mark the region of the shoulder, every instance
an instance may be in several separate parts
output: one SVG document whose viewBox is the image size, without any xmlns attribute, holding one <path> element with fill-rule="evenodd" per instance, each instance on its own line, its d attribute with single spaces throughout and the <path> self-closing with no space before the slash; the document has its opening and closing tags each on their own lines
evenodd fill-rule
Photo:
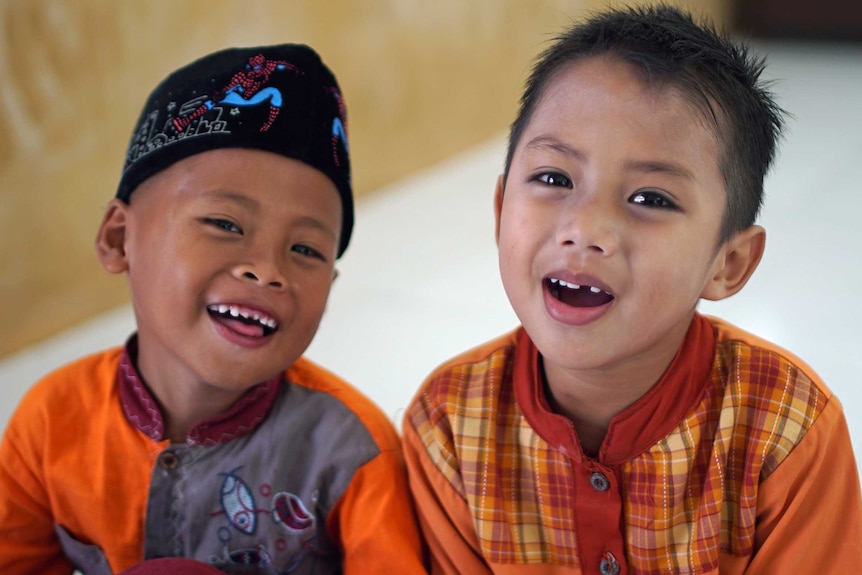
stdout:
<svg viewBox="0 0 862 575">
<path fill-rule="evenodd" d="M 796 355 L 784 348 L 721 319 L 713 317 L 706 317 L 715 330 L 717 353 L 720 357 L 733 358 L 739 362 L 743 362 L 752 368 L 752 377 L 775 375 L 769 368 L 781 367 L 793 370 L 796 375 L 811 382 L 827 399 L 833 396 L 831 392 L 812 367 Z"/>
<path fill-rule="evenodd" d="M 427 423 L 433 424 L 442 417 L 453 416 L 487 404 L 498 397 L 503 387 L 511 380 L 512 366 L 517 346 L 519 328 L 453 357 L 436 368 L 426 379 L 410 403 L 406 418 L 414 427 Z"/>
<path fill-rule="evenodd" d="M 393 423 L 373 401 L 355 387 L 339 376 L 305 357 L 301 357 L 286 371 L 286 379 L 290 384 L 302 387 L 312 392 L 323 394 L 334 401 L 320 405 L 320 409 L 332 411 L 346 411 L 368 432 L 381 451 L 392 451 L 400 449 L 400 442 Z M 337 412 L 330 414 L 337 417 Z"/>
<path fill-rule="evenodd" d="M 510 416 L 517 410 L 511 383 L 514 360 L 520 328 L 464 352 L 443 363 L 431 373 L 417 392 L 408 407 L 404 418 L 403 429 L 406 452 L 417 451 L 459 491 L 463 488 L 459 461 L 466 451 L 475 452 L 475 448 L 492 430 L 486 422 L 499 416 L 501 410 Z"/>
<path fill-rule="evenodd" d="M 709 317 L 708 321 L 712 324 L 716 335 L 716 354 L 714 368 L 723 382 L 735 384 L 736 392 L 750 394 L 779 394 L 765 398 L 771 401 L 803 401 L 820 410 L 832 397 L 832 393 L 813 368 L 791 352 L 779 346 L 720 319 Z"/>
<path fill-rule="evenodd" d="M 81 427 L 92 428 L 88 423 L 118 409 L 116 385 L 117 369 L 123 348 L 117 348 L 79 359 L 48 374 L 32 386 L 24 395 L 9 420 L 4 432 L 4 450 L 13 446 L 16 451 L 37 453 L 50 445 L 66 445 L 70 438 L 81 438 L 87 434 Z M 89 425 L 81 426 L 86 421 Z"/>
<path fill-rule="evenodd" d="M 456 476 L 459 446 L 474 446 L 490 433 L 487 421 L 510 421 L 518 418 L 512 383 L 513 366 L 521 327 L 513 331 L 463 353 L 442 364 L 429 375 L 408 406 L 404 419 L 403 430 L 405 441 L 414 441 L 446 475 Z"/>
<path fill-rule="evenodd" d="M 816 372 L 797 356 L 777 345 L 719 319 L 710 317 L 716 336 L 716 351 L 713 369 L 713 382 L 721 391 L 722 410 L 728 414 L 725 418 L 745 427 L 745 435 L 749 443 L 756 444 L 756 450 L 764 454 L 762 475 L 769 475 L 800 442 L 821 417 L 828 405 L 838 406 L 838 402 Z"/>
<path fill-rule="evenodd" d="M 33 385 L 24 395 L 13 417 L 31 417 L 43 412 L 67 412 L 72 405 L 78 410 L 88 410 L 110 398 L 115 387 L 118 366 L 123 350 L 122 346 L 89 355 L 72 362 L 49 373 Z"/>
</svg>

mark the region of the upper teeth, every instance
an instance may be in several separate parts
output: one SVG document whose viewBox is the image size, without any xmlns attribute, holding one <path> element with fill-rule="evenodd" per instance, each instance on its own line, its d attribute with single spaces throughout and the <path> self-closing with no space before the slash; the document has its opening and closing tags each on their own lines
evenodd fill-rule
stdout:
<svg viewBox="0 0 862 575">
<path fill-rule="evenodd" d="M 581 289 L 581 285 L 568 282 L 554 278 L 551 278 L 550 281 L 553 284 L 557 284 L 563 287 L 571 289 Z M 593 293 L 599 293 L 604 290 L 593 286 L 584 286 L 582 287 L 587 288 Z"/>
<path fill-rule="evenodd" d="M 229 314 L 233 317 L 240 317 L 256 321 L 265 326 L 274 329 L 277 327 L 277 322 L 272 318 L 262 316 L 258 313 L 245 311 L 236 306 L 231 306 L 223 304 L 211 305 L 207 308 L 220 314 Z"/>
</svg>

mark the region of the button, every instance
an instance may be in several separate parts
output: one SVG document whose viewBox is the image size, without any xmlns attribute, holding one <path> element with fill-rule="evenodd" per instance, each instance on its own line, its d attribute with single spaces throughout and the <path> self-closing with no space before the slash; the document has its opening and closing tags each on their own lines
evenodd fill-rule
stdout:
<svg viewBox="0 0 862 575">
<path fill-rule="evenodd" d="M 170 471 L 175 469 L 179 465 L 180 461 L 176 454 L 170 451 L 165 451 L 159 456 L 158 461 L 160 466 L 164 469 Z"/>
<path fill-rule="evenodd" d="M 598 472 L 594 472 L 590 477 L 590 481 L 591 485 L 595 490 L 600 492 L 608 490 L 610 483 L 606 476 Z"/>
<path fill-rule="evenodd" d="M 613 554 L 609 552 L 606 552 L 600 564 L 600 571 L 601 575 L 618 575 L 620 571 L 620 566 Z"/>
</svg>

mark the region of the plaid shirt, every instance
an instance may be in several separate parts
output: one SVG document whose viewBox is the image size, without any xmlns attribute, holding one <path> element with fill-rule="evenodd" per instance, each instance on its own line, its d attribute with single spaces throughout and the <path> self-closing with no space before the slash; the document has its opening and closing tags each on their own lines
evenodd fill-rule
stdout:
<svg viewBox="0 0 862 575">
<path fill-rule="evenodd" d="M 658 383 L 647 394 L 612 420 L 597 458 L 585 457 L 570 422 L 550 409 L 544 396 L 538 352 L 522 328 L 454 359 L 432 374 L 411 404 L 404 421 L 404 446 L 420 517 L 433 557 L 434 573 L 619 573 L 660 574 L 855 572 L 862 547 L 862 507 L 855 463 L 840 405 L 809 367 L 787 352 L 724 323 L 697 315 L 676 358 Z M 799 545 L 811 537 L 823 539 L 822 548 Z"/>
</svg>

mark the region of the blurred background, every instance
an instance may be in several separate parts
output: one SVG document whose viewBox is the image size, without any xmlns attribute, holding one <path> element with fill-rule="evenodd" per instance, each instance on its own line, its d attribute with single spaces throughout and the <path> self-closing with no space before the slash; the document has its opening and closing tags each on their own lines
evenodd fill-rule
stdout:
<svg viewBox="0 0 862 575">
<path fill-rule="evenodd" d="M 565 25 L 613 2 L 593 0 L 262 0 L 230 1 L 0 0 L 0 430 L 25 389 L 44 373 L 80 355 L 122 343 L 134 327 L 124 278 L 105 273 L 96 260 L 92 242 L 106 202 L 113 196 L 131 129 L 150 90 L 169 72 L 195 58 L 222 47 L 298 42 L 311 44 L 336 73 L 346 98 L 357 204 L 357 227 L 320 332 L 307 354 L 356 384 L 396 420 L 425 375 L 447 357 L 514 327 L 517 323 L 500 285 L 493 239 L 492 194 L 505 156 L 505 134 L 533 58 Z M 856 446 L 862 445 L 862 391 L 854 386 L 860 372 L 862 272 L 858 263 L 862 240 L 858 222 L 862 207 L 856 177 L 862 143 L 862 115 L 857 99 L 862 89 L 862 4 L 848 0 L 695 0 L 674 2 L 736 34 L 750 37 L 756 52 L 767 55 L 779 102 L 794 115 L 776 167 L 767 183 L 767 204 L 762 219 L 769 235 L 766 258 L 748 288 L 730 300 L 701 307 L 784 345 L 813 365 L 844 402 Z"/>
</svg>

